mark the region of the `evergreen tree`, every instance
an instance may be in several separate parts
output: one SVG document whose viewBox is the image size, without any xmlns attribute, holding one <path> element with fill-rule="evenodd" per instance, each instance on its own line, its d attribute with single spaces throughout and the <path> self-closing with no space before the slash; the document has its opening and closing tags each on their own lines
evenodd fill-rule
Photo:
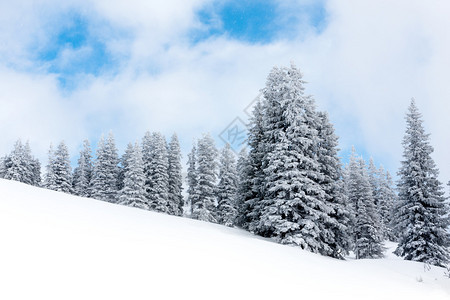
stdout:
<svg viewBox="0 0 450 300">
<path fill-rule="evenodd" d="M 357 159 L 355 151 L 353 150 L 349 165 L 348 192 L 349 201 L 353 207 L 354 216 L 353 217 L 353 250 L 357 259 L 383 257 L 383 252 L 382 235 L 379 228 L 379 223 L 378 216 L 374 202 L 372 189 L 369 180 L 364 160 L 361 158 Z"/>
<path fill-rule="evenodd" d="M 142 140 L 142 152 L 144 172 L 145 184 L 144 183 L 146 199 L 147 204 L 149 204 L 151 191 L 152 181 L 151 165 L 152 161 L 152 147 L 153 149 L 152 140 L 152 134 L 148 131 L 147 131 L 144 136 Z"/>
<path fill-rule="evenodd" d="M 134 151 L 134 146 L 130 143 L 129 143 L 126 148 L 125 152 L 120 159 L 120 164 L 118 176 L 118 189 L 119 191 L 123 189 L 124 187 L 125 175 L 128 170 L 129 166 L 128 164 L 132 155 L 133 155 Z M 141 153 L 142 155 L 142 150 Z"/>
<path fill-rule="evenodd" d="M 438 170 L 431 156 L 433 149 L 429 142 L 429 134 L 425 133 L 422 119 L 413 98 L 406 117 L 407 127 L 403 142 L 404 151 L 400 169 L 398 173 L 400 178 L 398 183 L 399 199 L 396 218 L 398 230 L 401 234 L 396 254 L 408 260 L 418 261 L 437 266 L 443 266 L 448 262 L 450 257 L 448 248 L 450 241 L 449 233 L 445 230 L 449 224 L 446 215 L 448 208 L 445 202 L 443 187 L 438 178 Z"/>
<path fill-rule="evenodd" d="M 117 202 L 118 184 L 118 173 L 119 171 L 118 166 L 119 160 L 113 135 L 111 132 L 105 142 L 103 137 L 100 139 L 97 150 L 97 157 L 95 162 L 92 183 L 92 197 L 96 199 L 115 203 Z"/>
<path fill-rule="evenodd" d="M 236 204 L 237 212 L 235 223 L 238 226 L 243 228 L 247 227 L 246 218 L 248 210 L 248 203 L 245 201 L 252 198 L 252 182 L 250 177 L 251 171 L 251 166 L 249 162 L 249 156 L 246 148 L 242 148 L 239 154 L 237 165 L 237 172 L 238 180 Z"/>
<path fill-rule="evenodd" d="M 53 154 L 52 158 L 49 162 L 48 170 L 51 170 L 51 175 L 53 178 L 53 184 L 48 187 L 53 190 L 68 193 L 73 193 L 72 184 L 72 173 L 70 163 L 70 159 L 67 147 L 64 142 L 61 142 L 56 149 Z"/>
<path fill-rule="evenodd" d="M 258 100 L 254 107 L 253 114 L 250 120 L 248 139 L 249 151 L 248 157 L 245 168 L 241 165 L 243 171 L 245 174 L 245 182 L 240 182 L 248 188 L 241 193 L 240 192 L 241 202 L 239 213 L 239 226 L 252 232 L 257 232 L 258 227 L 261 214 L 261 203 L 264 193 L 264 181 L 265 177 L 262 166 L 263 160 L 266 150 L 263 119 L 264 111 L 264 103 L 267 101 L 263 98 Z"/>
<path fill-rule="evenodd" d="M 320 236 L 323 243 L 328 245 L 321 250 L 322 254 L 342 259 L 350 248 L 350 237 L 349 233 L 350 219 L 350 211 L 348 210 L 342 178 L 342 173 L 340 161 L 338 157 L 338 137 L 335 135 L 333 126 L 330 122 L 326 113 L 319 113 L 319 128 L 318 132 L 319 140 L 319 145 L 317 153 L 321 176 L 319 178 L 320 187 L 325 191 L 325 202 L 331 209 L 327 219 L 320 221 L 325 223 L 324 229 L 321 231 Z"/>
<path fill-rule="evenodd" d="M 321 171 L 317 156 L 319 140 L 317 129 L 319 122 L 313 98 L 304 94 L 302 75 L 298 69 L 292 64 L 291 68 L 274 68 L 268 78 L 267 85 L 264 91 L 264 96 L 266 100 L 264 108 L 264 142 L 266 147 L 262 165 L 265 177 L 265 184 L 264 197 L 261 202 L 261 215 L 256 233 L 266 236 L 273 236 L 281 243 L 298 245 L 313 252 L 324 253 L 332 251 L 328 244 L 324 243 L 320 236 L 329 220 L 332 209 L 325 201 L 326 195 L 320 184 Z"/>
<path fill-rule="evenodd" d="M 227 143 L 221 152 L 219 172 L 219 182 L 217 188 L 217 201 L 218 205 L 216 214 L 218 223 L 222 224 L 229 227 L 233 226 L 236 218 L 237 209 L 236 208 L 237 186 L 237 170 L 234 155 L 229 144 Z"/>
<path fill-rule="evenodd" d="M 189 209 L 189 216 L 193 217 L 193 208 L 198 199 L 197 186 L 198 182 L 197 161 L 197 149 L 195 141 L 191 151 L 188 155 L 187 181 L 188 187 L 187 194 L 188 192 L 187 202 Z"/>
<path fill-rule="evenodd" d="M 379 186 L 377 206 L 378 211 L 380 218 L 381 231 L 382 231 L 384 239 L 394 241 L 396 240 L 394 233 L 391 226 L 392 222 L 392 214 L 394 202 L 396 198 L 396 195 L 392 188 L 392 180 L 389 173 L 384 171 L 383 167 L 378 168 L 378 178 Z"/>
<path fill-rule="evenodd" d="M 30 146 L 28 142 L 24 145 L 22 143 L 19 139 L 15 144 L 13 150 L 10 155 L 4 157 L 1 163 L 0 172 L 1 172 L 0 177 L 6 179 L 18 181 L 24 183 L 31 185 L 40 185 L 40 164 L 38 160 L 32 156 Z"/>
<path fill-rule="evenodd" d="M 150 161 L 148 167 L 147 174 L 149 181 L 151 184 L 147 189 L 147 198 L 150 209 L 159 212 L 169 213 L 168 191 L 169 187 L 168 162 L 168 157 L 166 140 L 162 134 L 156 132 L 151 135 L 151 146 L 149 155 Z"/>
<path fill-rule="evenodd" d="M 197 198 L 193 204 L 192 202 L 192 218 L 210 222 L 217 222 L 217 219 L 215 215 L 216 206 L 215 201 L 215 187 L 217 176 L 217 163 L 216 159 L 218 154 L 213 140 L 209 134 L 203 136 L 203 138 L 198 141 L 197 158 L 197 181 L 195 194 Z"/>
<path fill-rule="evenodd" d="M 125 169 L 124 167 L 125 172 L 124 176 L 123 187 L 120 191 L 119 202 L 121 204 L 133 207 L 136 207 L 144 209 L 148 209 L 147 201 L 145 195 L 145 185 L 144 170 L 142 156 L 142 152 L 140 147 L 137 142 L 134 147 L 129 145 L 127 149 L 127 154 L 125 157 L 126 161 L 124 161 Z"/>
<path fill-rule="evenodd" d="M 49 148 L 48 155 L 48 162 L 46 168 L 46 172 L 44 180 L 44 187 L 51 190 L 55 190 L 56 188 L 56 180 L 53 167 L 54 165 L 54 158 L 55 160 L 53 146 L 51 143 Z"/>
<path fill-rule="evenodd" d="M 178 138 L 176 134 L 174 134 L 171 139 L 168 149 L 168 174 L 169 178 L 168 187 L 168 198 L 170 206 L 169 213 L 175 215 L 182 216 L 184 203 L 182 193 L 182 175 L 181 156 L 181 152 L 179 143 Z"/>
<path fill-rule="evenodd" d="M 88 140 L 83 141 L 83 148 L 81 152 L 80 151 L 80 156 L 78 160 L 78 166 L 75 168 L 73 176 L 73 185 L 74 193 L 79 196 L 86 197 L 91 197 L 92 192 L 91 189 L 91 185 L 93 169 L 91 150 L 90 144 Z"/>
</svg>

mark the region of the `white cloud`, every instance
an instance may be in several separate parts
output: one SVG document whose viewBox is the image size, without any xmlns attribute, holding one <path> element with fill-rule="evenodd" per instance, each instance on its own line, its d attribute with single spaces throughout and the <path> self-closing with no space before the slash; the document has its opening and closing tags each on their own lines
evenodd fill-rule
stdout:
<svg viewBox="0 0 450 300">
<path fill-rule="evenodd" d="M 168 135 L 175 131 L 179 133 L 185 149 L 189 148 L 191 139 L 207 130 L 217 135 L 238 115 L 244 116 L 243 110 L 265 84 L 265 78 L 273 65 L 287 65 L 293 59 L 303 71 L 308 84 L 306 91 L 315 95 L 320 108 L 328 110 L 341 138 L 341 148 L 348 149 L 353 144 L 359 145 L 394 173 L 401 159 L 401 141 L 404 131 L 404 116 L 411 97 L 415 97 L 436 151 L 434 156 L 441 170 L 443 180 L 450 180 L 450 166 L 447 161 L 450 138 L 448 131 L 450 127 L 450 87 L 446 79 L 450 63 L 450 37 L 446 32 L 450 25 L 450 6 L 444 2 L 427 3 L 419 1 L 331 1 L 327 2 L 328 26 L 319 35 L 303 26 L 301 39 L 282 40 L 266 45 L 254 45 L 225 38 L 210 39 L 194 46 L 189 43 L 185 33 L 200 26 L 193 13 L 206 1 L 183 1 L 153 2 L 135 0 L 126 2 L 94 1 L 74 2 L 70 4 L 96 18 L 132 34 L 123 40 L 105 37 L 105 42 L 117 52 L 128 54 L 130 58 L 116 76 L 85 77 L 79 88 L 69 95 L 60 94 L 54 76 L 22 72 L 4 67 L 0 74 L 3 84 L 9 88 L 0 93 L 0 104 L 8 107 L 8 112 L 1 111 L 1 153 L 7 152 L 17 137 L 31 135 L 34 150 L 43 153 L 50 140 L 57 142 L 64 137 L 70 143 L 72 152 L 85 136 L 96 138 L 97 133 L 113 130 L 121 145 L 141 137 L 145 130 L 161 130 Z M 12 60 L 26 61 L 26 46 L 36 32 L 45 42 L 45 30 L 41 29 L 41 12 L 16 6 L 11 13 L 6 12 L 10 7 L 3 3 L 0 15 L 0 24 L 11 24 L 12 29 L 1 32 L 0 54 Z M 22 17 L 25 12 L 24 29 L 15 35 L 17 18 Z M 47 0 L 45 7 L 55 5 L 52 10 L 67 9 Z"/>
</svg>

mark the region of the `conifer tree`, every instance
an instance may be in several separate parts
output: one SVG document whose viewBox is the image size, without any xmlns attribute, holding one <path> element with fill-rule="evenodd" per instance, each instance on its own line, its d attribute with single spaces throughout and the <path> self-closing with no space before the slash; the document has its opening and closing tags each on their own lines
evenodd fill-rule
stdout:
<svg viewBox="0 0 450 300">
<path fill-rule="evenodd" d="M 218 205 L 216 214 L 218 223 L 222 224 L 229 227 L 233 226 L 236 218 L 237 208 L 236 209 L 237 186 L 237 170 L 234 155 L 229 144 L 227 143 L 221 152 L 219 171 L 219 182 L 217 188 L 217 201 Z"/>
<path fill-rule="evenodd" d="M 122 156 L 119 161 L 120 161 L 119 171 L 118 178 L 118 189 L 119 191 L 123 189 L 124 185 L 125 175 L 128 170 L 128 164 L 133 153 L 135 151 L 132 143 L 128 143 L 127 147 L 124 154 Z M 141 153 L 142 155 L 142 150 Z"/>
<path fill-rule="evenodd" d="M 169 211 L 168 192 L 169 186 L 168 163 L 167 143 L 162 133 L 154 132 L 151 137 L 151 146 L 149 155 L 150 161 L 148 167 L 147 174 L 150 185 L 146 187 L 147 191 L 146 197 L 147 196 L 149 208 L 154 211 L 168 213 Z"/>
<path fill-rule="evenodd" d="M 398 173 L 400 178 L 398 182 L 399 199 L 396 211 L 397 229 L 401 234 L 398 246 L 395 253 L 407 260 L 417 261 L 438 266 L 443 266 L 448 262 L 450 257 L 448 248 L 450 241 L 449 233 L 445 230 L 449 224 L 446 214 L 448 213 L 448 207 L 445 201 L 443 187 L 438 178 L 439 172 L 431 155 L 433 148 L 429 142 L 429 134 L 426 134 L 423 125 L 422 117 L 417 108 L 413 98 L 406 117 L 407 126 L 403 142 L 404 151 L 400 169 Z"/>
<path fill-rule="evenodd" d="M 203 136 L 203 138 L 198 141 L 197 158 L 197 181 L 195 194 L 197 198 L 193 204 L 192 202 L 192 218 L 204 221 L 213 222 L 217 222 L 217 218 L 215 215 L 216 206 L 215 201 L 215 191 L 217 176 L 217 161 L 216 161 L 218 153 L 213 140 L 209 134 Z"/>
<path fill-rule="evenodd" d="M 1 164 L 1 178 L 18 181 L 24 183 L 31 185 L 40 185 L 40 164 L 38 160 L 32 156 L 30 146 L 28 142 L 24 145 L 22 143 L 20 139 L 15 143 L 13 150 L 10 155 L 4 157 Z"/>
<path fill-rule="evenodd" d="M 46 168 L 46 172 L 44 180 L 44 187 L 48 189 L 52 190 L 56 189 L 56 181 L 53 167 L 55 158 L 54 155 L 54 151 L 53 146 L 51 143 L 49 148 L 48 155 L 48 162 Z"/>
<path fill-rule="evenodd" d="M 248 227 L 248 223 L 246 223 L 246 219 L 248 208 L 246 200 L 251 199 L 253 194 L 252 189 L 252 182 L 250 177 L 251 171 L 251 167 L 249 161 L 249 156 L 245 147 L 241 149 L 238 157 L 237 166 L 237 175 L 238 179 L 237 194 L 236 202 L 237 214 L 236 219 L 234 223 L 238 226 L 243 228 Z"/>
<path fill-rule="evenodd" d="M 168 149 L 168 174 L 169 178 L 168 187 L 168 200 L 170 205 L 169 213 L 175 215 L 182 216 L 184 203 L 182 195 L 182 175 L 181 156 L 181 152 L 179 143 L 178 138 L 175 133 L 171 138 Z"/>
<path fill-rule="evenodd" d="M 361 158 L 357 159 L 355 151 L 353 149 L 349 164 L 348 193 L 349 201 L 353 207 L 354 216 L 353 219 L 353 250 L 357 259 L 368 258 L 376 258 L 383 257 L 383 252 L 382 235 L 379 228 L 379 221 L 378 216 L 374 202 L 372 189 L 369 180 L 364 160 Z"/>
<path fill-rule="evenodd" d="M 240 193 L 240 197 L 242 197 L 239 213 L 239 226 L 252 232 L 256 232 L 259 227 L 259 222 L 261 214 L 261 206 L 264 193 L 264 183 L 265 177 L 262 166 L 263 160 L 266 150 L 263 119 L 264 111 L 264 103 L 267 101 L 263 98 L 259 98 L 256 102 L 250 122 L 248 138 L 249 152 L 245 168 L 242 164 L 243 171 L 246 175 L 246 181 L 240 183 L 246 185 L 245 193 Z"/>
<path fill-rule="evenodd" d="M 135 145 L 127 148 L 127 154 L 125 157 L 126 161 L 124 161 L 125 169 L 124 167 L 125 173 L 124 174 L 123 187 L 119 193 L 119 203 L 125 205 L 144 209 L 148 209 L 147 201 L 145 195 L 145 184 L 144 171 L 141 148 L 137 142 Z"/>
<path fill-rule="evenodd" d="M 74 193 L 79 196 L 86 197 L 91 197 L 91 185 L 93 169 L 91 150 L 90 144 L 88 140 L 83 141 L 83 148 L 81 152 L 80 151 L 80 156 L 78 160 L 78 166 L 75 168 L 73 176 L 73 185 Z"/>
<path fill-rule="evenodd" d="M 378 178 L 379 186 L 377 206 L 378 211 L 380 218 L 381 231 L 382 231 L 384 239 L 394 241 L 396 240 L 394 233 L 391 226 L 392 222 L 392 214 L 394 202 L 396 198 L 396 195 L 392 188 L 392 179 L 390 176 L 389 172 L 385 172 L 382 166 L 378 170 Z"/>
<path fill-rule="evenodd" d="M 100 140 L 97 149 L 97 157 L 94 165 L 94 169 L 92 181 L 92 197 L 96 199 L 114 203 L 117 203 L 118 183 L 118 173 L 119 171 L 118 166 L 119 160 L 113 135 L 111 132 L 105 141 L 102 136 Z"/>
<path fill-rule="evenodd" d="M 191 218 L 193 215 L 193 208 L 198 198 L 197 186 L 198 182 L 197 161 L 197 149 L 195 141 L 191 150 L 191 151 L 188 155 L 187 181 L 188 187 L 187 191 L 188 195 L 187 200 L 189 215 Z"/>
<path fill-rule="evenodd" d="M 266 236 L 272 236 L 282 243 L 298 245 L 313 252 L 324 253 L 331 251 L 329 245 L 319 238 L 329 220 L 332 210 L 325 200 L 325 193 L 320 184 L 320 166 L 316 154 L 319 141 L 317 129 L 319 121 L 313 98 L 304 94 L 302 75 L 298 69 L 292 64 L 291 68 L 274 68 L 268 78 L 264 94 L 266 100 L 264 108 L 264 132 L 265 154 L 263 160 L 263 169 L 265 177 L 265 184 L 264 197 L 261 202 L 261 215 L 256 233 Z"/>
<path fill-rule="evenodd" d="M 321 176 L 319 178 L 319 182 L 321 187 L 325 193 L 325 202 L 331 209 L 327 219 L 323 220 L 325 226 L 320 235 L 322 242 L 328 246 L 321 249 L 322 254 L 342 259 L 350 248 L 350 237 L 349 233 L 350 219 L 350 211 L 348 210 L 342 178 L 342 173 L 340 161 L 338 157 L 338 137 L 334 134 L 334 129 L 326 113 L 318 113 L 319 119 L 319 131 L 318 129 L 319 144 L 317 153 Z"/>
<path fill-rule="evenodd" d="M 72 174 L 69 155 L 67 147 L 63 140 L 58 146 L 54 152 L 52 158 L 49 162 L 48 170 L 51 170 L 51 173 L 53 184 L 48 187 L 53 190 L 68 193 L 73 193 L 72 182 Z"/>
</svg>

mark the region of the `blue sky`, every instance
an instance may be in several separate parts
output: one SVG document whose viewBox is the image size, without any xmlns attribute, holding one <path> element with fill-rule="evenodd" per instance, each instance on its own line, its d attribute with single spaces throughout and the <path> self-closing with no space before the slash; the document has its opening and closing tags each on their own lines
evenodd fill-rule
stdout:
<svg viewBox="0 0 450 300">
<path fill-rule="evenodd" d="M 435 156 L 444 181 L 450 179 L 450 167 L 446 161 L 450 138 L 443 128 L 450 128 L 448 117 L 450 89 L 445 78 L 449 67 L 450 39 L 444 29 L 450 26 L 447 16 L 450 11 L 450 6 L 444 3 L 433 6 L 403 0 L 393 3 L 387 1 L 365 2 L 294 0 L 241 1 L 233 0 L 187 0 L 149 1 L 135 0 L 110 2 L 105 0 L 66 1 L 44 0 L 33 4 L 28 0 L 0 3 L 0 78 L 4 87 L 1 93 L 0 132 L 4 140 L 0 147 L 0 153 L 8 153 L 16 138 L 29 139 L 35 154 L 44 161 L 49 144 L 65 140 L 75 161 L 83 139 L 89 138 L 94 145 L 101 135 L 113 130 L 121 153 L 128 142 L 140 140 L 146 130 L 163 132 L 168 137 L 174 132 L 178 133 L 185 153 L 189 150 L 192 140 L 209 131 L 222 146 L 220 135 L 235 118 L 246 120 L 245 109 L 259 93 L 271 68 L 293 62 L 301 69 L 307 82 L 306 92 L 315 96 L 319 109 L 328 111 L 340 138 L 341 154 L 346 161 L 352 145 L 366 158 L 372 157 L 395 174 L 401 159 L 401 140 L 404 128 L 403 117 L 411 97 L 415 97 L 436 151 Z"/>
</svg>

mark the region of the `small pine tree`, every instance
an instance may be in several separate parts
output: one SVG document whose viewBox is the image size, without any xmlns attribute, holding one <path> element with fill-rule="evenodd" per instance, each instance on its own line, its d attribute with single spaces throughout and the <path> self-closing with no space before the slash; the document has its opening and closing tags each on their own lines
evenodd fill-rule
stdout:
<svg viewBox="0 0 450 300">
<path fill-rule="evenodd" d="M 401 233 L 399 243 L 395 253 L 407 260 L 423 262 L 431 265 L 444 266 L 450 259 L 448 247 L 450 243 L 450 237 L 446 229 L 449 224 L 447 217 L 448 207 L 445 201 L 443 187 L 438 178 L 439 172 L 431 155 L 433 149 L 429 142 L 429 135 L 424 132 L 422 117 L 415 104 L 414 98 L 412 100 L 406 117 L 407 125 L 406 131 L 403 141 L 404 150 L 403 155 L 404 159 L 401 163 L 401 167 L 398 173 L 400 178 L 398 183 L 399 199 L 396 209 L 397 232 Z"/>
<path fill-rule="evenodd" d="M 52 170 L 51 171 L 53 178 L 53 183 L 50 187 L 50 189 L 57 191 L 68 193 L 73 193 L 72 184 L 72 173 L 70 163 L 70 159 L 67 147 L 63 141 L 58 146 L 54 152 L 53 157 L 51 161 L 51 165 L 47 168 Z"/>
<path fill-rule="evenodd" d="M 195 194 L 197 198 L 193 204 L 192 202 L 192 218 L 204 221 L 213 222 L 217 222 L 217 219 L 215 215 L 216 206 L 215 201 L 215 186 L 217 178 L 217 161 L 216 161 L 218 153 L 213 140 L 209 134 L 208 134 L 198 141 L 197 158 L 197 181 Z"/>
<path fill-rule="evenodd" d="M 353 250 L 357 259 L 368 258 L 374 258 L 383 257 L 383 252 L 382 235 L 379 228 L 379 223 L 378 216 L 374 202 L 372 189 L 369 180 L 364 160 L 361 158 L 357 159 L 354 148 L 350 159 L 349 168 L 348 190 L 349 196 L 349 201 L 353 207 L 354 216 L 353 219 Z"/>
<path fill-rule="evenodd" d="M 126 160 L 124 163 L 126 165 L 124 177 L 123 186 L 119 193 L 119 203 L 125 205 L 144 209 L 148 209 L 148 207 L 145 195 L 145 183 L 143 163 L 142 156 L 142 152 L 140 147 L 137 142 L 134 146 L 128 147 L 127 151 Z"/>
<path fill-rule="evenodd" d="M 188 164 L 187 173 L 187 186 L 188 184 L 187 195 L 188 193 L 187 201 L 189 216 L 193 217 L 193 208 L 195 204 L 198 200 L 197 186 L 198 182 L 197 161 L 197 149 L 195 141 L 191 150 L 191 151 L 188 155 L 188 159 L 187 166 Z"/>
<path fill-rule="evenodd" d="M 236 204 L 237 210 L 237 214 L 236 219 L 234 223 L 238 226 L 243 228 L 248 226 L 248 221 L 247 216 L 248 208 L 246 200 L 251 199 L 253 194 L 252 191 L 252 182 L 250 177 L 251 171 L 251 167 L 249 161 L 249 156 L 246 148 L 242 148 L 239 154 L 237 165 L 237 172 L 238 180 Z"/>
<path fill-rule="evenodd" d="M 182 193 L 182 173 L 181 156 L 181 152 L 179 143 L 178 138 L 175 133 L 171 138 L 168 149 L 168 189 L 169 213 L 179 216 L 183 216 L 183 209 L 184 203 Z"/>
<path fill-rule="evenodd" d="M 118 186 L 118 178 L 119 168 L 118 166 L 119 160 L 113 135 L 111 132 L 105 142 L 103 137 L 100 139 L 97 150 L 97 157 L 95 162 L 92 183 L 92 197 L 96 199 L 115 203 L 117 202 Z"/>
<path fill-rule="evenodd" d="M 151 137 L 151 146 L 149 156 L 150 159 L 147 172 L 148 179 L 151 184 L 147 189 L 147 196 L 149 208 L 154 211 L 168 213 L 169 211 L 168 192 L 169 186 L 168 163 L 167 145 L 164 136 L 160 133 L 154 132 Z"/>
<path fill-rule="evenodd" d="M 219 223 L 229 227 L 233 226 L 236 218 L 237 208 L 236 209 L 237 186 L 237 170 L 234 155 L 228 142 L 221 152 L 219 172 L 219 182 L 217 188 L 217 203 L 218 203 L 216 216 Z"/>
<path fill-rule="evenodd" d="M 92 192 L 91 189 L 91 185 L 93 169 L 91 150 L 90 144 L 88 140 L 83 141 L 83 149 L 80 153 L 80 156 L 78 160 L 78 166 L 75 168 L 73 176 L 73 184 L 74 194 L 79 196 L 86 197 L 91 197 Z"/>
<path fill-rule="evenodd" d="M 54 151 L 53 146 L 51 143 L 49 148 L 48 155 L 48 162 L 46 168 L 46 172 L 44 180 L 44 187 L 51 190 L 55 190 L 56 188 L 56 181 L 53 167 L 54 163 Z"/>
</svg>

